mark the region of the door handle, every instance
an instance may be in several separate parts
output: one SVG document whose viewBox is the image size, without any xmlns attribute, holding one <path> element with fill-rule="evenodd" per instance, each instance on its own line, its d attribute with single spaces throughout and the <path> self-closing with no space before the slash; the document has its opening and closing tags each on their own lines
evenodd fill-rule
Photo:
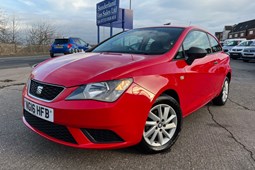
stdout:
<svg viewBox="0 0 255 170">
<path fill-rule="evenodd" d="M 218 61 L 214 61 L 215 66 L 217 63 L 218 65 Z"/>
</svg>

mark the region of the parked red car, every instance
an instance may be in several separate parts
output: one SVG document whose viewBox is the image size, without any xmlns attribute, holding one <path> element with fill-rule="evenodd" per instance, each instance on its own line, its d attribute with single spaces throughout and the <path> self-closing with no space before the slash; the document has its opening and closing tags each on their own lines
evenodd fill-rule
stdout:
<svg viewBox="0 0 255 170">
<path fill-rule="evenodd" d="M 74 54 L 50 59 L 36 66 L 33 70 L 28 82 L 23 91 L 24 123 L 32 130 L 44 137 L 58 143 L 79 148 L 118 148 L 136 145 L 144 151 L 151 153 L 159 152 L 170 148 L 177 138 L 181 129 L 183 118 L 211 101 L 217 105 L 224 105 L 227 101 L 231 76 L 230 59 L 223 51 L 217 40 L 210 33 L 195 27 L 154 27 L 136 29 L 121 33 L 100 44 L 87 53 Z"/>
</svg>

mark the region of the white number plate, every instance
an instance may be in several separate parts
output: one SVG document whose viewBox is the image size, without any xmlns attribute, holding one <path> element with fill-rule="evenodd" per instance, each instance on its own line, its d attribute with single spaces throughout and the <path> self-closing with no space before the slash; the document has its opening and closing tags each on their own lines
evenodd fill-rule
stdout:
<svg viewBox="0 0 255 170">
<path fill-rule="evenodd" d="M 24 109 L 35 116 L 36 116 L 42 119 L 52 122 L 54 121 L 54 110 L 51 108 L 50 108 L 43 106 L 40 105 L 32 102 L 26 99 L 24 99 Z"/>
</svg>

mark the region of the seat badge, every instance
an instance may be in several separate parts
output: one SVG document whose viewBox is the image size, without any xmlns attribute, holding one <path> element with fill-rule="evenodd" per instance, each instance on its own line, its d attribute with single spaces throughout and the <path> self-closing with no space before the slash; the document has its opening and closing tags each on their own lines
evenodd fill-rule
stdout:
<svg viewBox="0 0 255 170">
<path fill-rule="evenodd" d="M 43 87 L 44 86 L 38 86 L 36 92 L 39 96 L 42 92 L 43 88 Z"/>
</svg>

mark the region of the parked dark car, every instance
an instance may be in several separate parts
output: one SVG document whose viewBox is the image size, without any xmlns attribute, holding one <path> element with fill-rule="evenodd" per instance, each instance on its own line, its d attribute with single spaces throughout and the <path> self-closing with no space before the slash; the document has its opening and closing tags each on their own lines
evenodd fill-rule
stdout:
<svg viewBox="0 0 255 170">
<path fill-rule="evenodd" d="M 61 38 L 55 39 L 54 43 L 51 46 L 50 52 L 50 56 L 53 58 L 56 53 L 69 54 L 75 53 L 78 52 L 85 51 L 90 48 L 91 48 L 90 45 L 81 39 L 79 38 L 69 37 L 71 38 Z"/>
</svg>

